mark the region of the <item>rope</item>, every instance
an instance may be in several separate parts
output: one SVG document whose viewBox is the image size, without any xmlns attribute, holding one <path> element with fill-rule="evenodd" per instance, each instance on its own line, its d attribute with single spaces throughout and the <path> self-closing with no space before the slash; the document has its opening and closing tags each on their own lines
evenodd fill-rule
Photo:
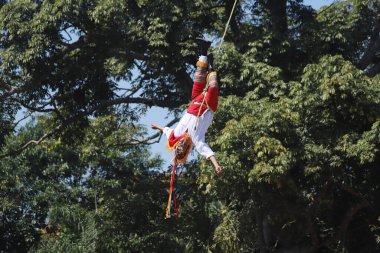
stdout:
<svg viewBox="0 0 380 253">
<path fill-rule="evenodd" d="M 238 1 L 239 0 L 235 0 L 234 4 L 229 17 L 228 21 L 227 21 L 223 35 L 218 47 L 217 54 L 219 54 L 222 45 L 224 41 L 224 39 L 228 29 L 230 21 L 231 21 L 232 17 L 233 14 Z M 200 113 L 203 106 L 204 105 L 207 92 L 209 85 L 209 83 L 207 83 L 205 88 L 204 91 L 204 97 L 200 106 L 197 116 L 196 122 L 194 128 L 194 130 L 196 130 L 198 125 Z"/>
<path fill-rule="evenodd" d="M 171 209 L 172 199 L 174 188 L 174 184 L 176 173 L 177 165 L 175 162 L 174 165 L 172 169 L 171 176 L 170 184 L 169 195 L 166 210 L 165 214 L 166 218 L 170 218 L 171 216 Z M 174 194 L 174 207 L 176 210 L 176 198 Z"/>
<path fill-rule="evenodd" d="M 222 37 L 221 42 L 220 41 L 218 49 L 217 54 L 220 52 L 222 44 L 223 44 L 225 35 L 226 35 L 229 25 L 230 22 L 232 18 L 232 16 L 234 12 L 234 10 L 238 1 L 239 0 L 235 0 L 234 4 L 232 9 L 228 20 L 225 28 L 224 33 Z"/>
</svg>

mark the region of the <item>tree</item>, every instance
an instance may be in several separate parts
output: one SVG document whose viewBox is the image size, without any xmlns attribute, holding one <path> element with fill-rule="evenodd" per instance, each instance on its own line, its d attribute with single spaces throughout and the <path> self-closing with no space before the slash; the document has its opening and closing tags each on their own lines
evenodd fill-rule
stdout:
<svg viewBox="0 0 380 253">
<path fill-rule="evenodd" d="M 36 178 L 64 188 L 67 179 L 74 179 L 72 189 L 81 189 L 69 201 L 57 200 L 78 216 L 83 228 L 94 233 L 84 234 L 59 212 L 51 212 L 45 207 L 38 212 L 32 208 L 27 210 L 41 218 L 54 217 L 64 224 L 66 236 L 48 240 L 46 245 L 68 245 L 114 251 L 158 251 L 168 248 L 180 251 L 251 252 L 378 252 L 379 202 L 378 172 L 379 152 L 379 76 L 379 2 L 372 0 L 337 1 L 316 11 L 299 0 L 271 0 L 239 1 L 220 54 L 214 49 L 215 63 L 221 78 L 221 95 L 220 108 L 208 137 L 225 167 L 224 176 L 216 177 L 201 159 L 199 172 L 194 171 L 188 182 L 197 184 L 199 188 L 191 188 L 181 218 L 189 223 L 170 226 L 153 218 L 160 216 L 160 174 L 148 173 L 149 168 L 158 166 L 157 160 L 148 165 L 145 142 L 155 140 L 132 127 L 146 108 L 153 105 L 168 108 L 176 116 L 180 106 L 188 101 L 195 54 L 194 38 L 200 35 L 219 38 L 235 1 L 147 1 L 139 0 L 85 1 L 32 1 L 1 1 L 0 77 L 2 168 L 21 168 L 17 172 L 32 189 L 39 189 Z M 16 113 L 23 109 L 27 115 L 44 115 L 43 127 L 14 134 Z M 63 176 L 52 174 L 42 178 L 39 168 L 61 163 L 60 156 L 70 153 L 73 162 Z M 12 210 L 29 201 L 29 190 L 20 188 L 4 173 L 5 190 L 11 189 L 22 195 Z M 109 230 L 116 224 L 119 228 L 115 245 Z M 39 241 L 31 225 L 28 234 L 32 241 Z M 44 143 L 53 143 L 54 149 L 44 152 Z M 101 245 L 91 245 L 95 238 L 105 238 Z M 19 215 L 12 213 L 10 221 L 18 220 Z M 121 150 L 129 150 L 131 156 L 120 154 Z M 146 231 L 153 232 L 151 237 L 144 235 Z M 84 200 L 78 206 L 77 196 Z M 14 235 L 24 235 L 17 229 Z M 127 135 L 127 129 L 136 135 Z M 41 203 L 50 197 L 41 197 Z M 11 165 L 20 162 L 25 166 Z M 128 82 L 124 88 L 120 82 Z M 32 144 L 39 145 L 29 150 Z M 7 204 L 12 199 L 4 198 Z"/>
<path fill-rule="evenodd" d="M 267 83 L 261 78 L 261 82 L 268 85 L 265 90 L 255 90 L 247 93 L 245 97 L 229 96 L 224 100 L 216 121 L 217 128 L 211 134 L 215 140 L 214 144 L 221 155 L 222 163 L 229 169 L 221 180 L 208 176 L 208 180 L 203 180 L 210 190 L 210 194 L 215 195 L 222 199 L 226 209 L 223 221 L 216 230 L 220 248 L 224 251 L 251 251 L 256 248 L 264 252 L 268 250 L 309 251 L 325 250 L 373 251 L 377 249 L 375 238 L 370 232 L 369 225 L 376 222 L 378 215 L 378 188 L 376 187 L 379 173 L 375 168 L 377 163 L 379 142 L 377 132 L 379 123 L 376 118 L 379 112 L 378 81 L 370 79 L 354 66 L 339 56 L 326 56 L 317 64 L 306 66 L 300 83 L 294 82 L 281 86 L 282 81 Z M 235 230 L 235 240 L 229 241 L 224 235 L 231 229 Z M 270 66 L 266 66 L 266 71 L 273 71 Z M 355 231 L 360 229 L 362 237 Z M 367 244 L 365 249 L 360 243 Z"/>
<path fill-rule="evenodd" d="M 164 211 L 167 194 L 165 190 L 169 176 L 158 171 L 161 161 L 156 157 L 151 158 L 146 146 L 132 144 L 135 138 L 141 138 L 144 130 L 139 127 L 119 123 L 115 114 L 90 121 L 90 126 L 86 129 L 83 139 L 68 143 L 52 138 L 48 138 L 35 148 L 26 150 L 16 159 L 6 158 L 1 161 L 1 182 L 2 210 L 1 217 L 3 221 L 1 228 L 3 239 L 0 250 L 8 252 L 52 252 L 65 252 L 69 251 L 82 252 L 118 252 L 157 252 L 170 248 L 177 252 L 207 251 L 207 240 L 211 236 L 210 221 L 207 215 L 207 199 L 197 190 L 195 164 L 189 166 L 184 174 L 186 180 L 180 180 L 181 194 L 184 203 L 181 208 L 181 221 L 164 219 Z M 18 135 L 10 136 L 4 149 L 9 149 L 42 132 L 49 126 L 47 118 L 42 117 L 21 129 Z"/>
</svg>

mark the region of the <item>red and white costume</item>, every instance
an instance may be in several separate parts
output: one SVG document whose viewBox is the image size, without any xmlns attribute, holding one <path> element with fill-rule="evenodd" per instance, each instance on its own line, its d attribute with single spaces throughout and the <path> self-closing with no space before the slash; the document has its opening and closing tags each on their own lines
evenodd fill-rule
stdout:
<svg viewBox="0 0 380 253">
<path fill-rule="evenodd" d="M 205 134 L 212 121 L 214 113 L 217 109 L 218 103 L 218 96 L 219 88 L 217 82 L 216 72 L 211 72 L 208 76 L 209 87 L 205 93 L 204 92 L 206 85 L 206 80 L 208 65 L 206 56 L 201 56 L 198 61 L 192 90 L 192 101 L 185 114 L 181 119 L 176 127 L 173 129 L 165 127 L 163 131 L 168 140 L 169 146 L 173 145 L 178 139 L 182 135 L 187 131 L 191 138 L 197 152 L 208 159 L 210 157 L 214 155 L 214 153 L 205 141 Z M 195 130 L 198 115 L 199 115 L 198 124 Z"/>
</svg>

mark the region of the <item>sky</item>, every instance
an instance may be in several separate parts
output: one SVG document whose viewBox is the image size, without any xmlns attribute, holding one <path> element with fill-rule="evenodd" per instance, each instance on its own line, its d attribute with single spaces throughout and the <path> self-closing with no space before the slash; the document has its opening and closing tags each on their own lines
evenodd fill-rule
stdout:
<svg viewBox="0 0 380 253">
<path fill-rule="evenodd" d="M 304 4 L 306 5 L 310 5 L 311 6 L 315 9 L 319 9 L 322 6 L 329 5 L 333 2 L 335 1 L 331 0 L 304 0 Z"/>
<path fill-rule="evenodd" d="M 169 122 L 170 122 L 172 118 L 166 118 L 167 114 L 167 110 L 155 107 L 152 107 L 142 119 L 140 123 L 144 125 L 148 130 L 150 134 L 157 133 L 153 130 L 150 130 L 150 123 L 156 123 L 160 125 L 165 126 Z M 166 139 L 163 135 L 159 143 L 153 144 L 151 146 L 151 150 L 152 154 L 159 154 L 164 161 L 163 169 L 166 170 L 165 168 L 169 166 L 172 156 L 167 150 L 165 146 L 166 144 Z M 311 6 L 315 9 L 319 9 L 322 6 L 329 5 L 335 1 L 331 0 L 305 0 L 304 3 Z M 192 159 L 196 158 L 197 154 L 194 150 L 190 155 L 188 159 Z M 207 143 L 207 138 L 206 141 Z"/>
</svg>

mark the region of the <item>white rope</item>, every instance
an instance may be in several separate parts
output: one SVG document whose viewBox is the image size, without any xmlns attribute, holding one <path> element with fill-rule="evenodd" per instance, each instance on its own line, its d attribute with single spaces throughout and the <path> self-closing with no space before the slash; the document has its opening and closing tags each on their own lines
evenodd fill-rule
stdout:
<svg viewBox="0 0 380 253">
<path fill-rule="evenodd" d="M 233 13 L 234 13 L 234 10 L 238 1 L 239 0 L 235 0 L 234 4 L 232 9 L 228 20 L 225 28 L 224 33 L 220 42 L 219 45 L 218 49 L 217 54 L 220 52 L 222 44 L 223 44 L 224 40 L 224 38 L 228 29 L 230 21 L 231 21 Z"/>
</svg>

